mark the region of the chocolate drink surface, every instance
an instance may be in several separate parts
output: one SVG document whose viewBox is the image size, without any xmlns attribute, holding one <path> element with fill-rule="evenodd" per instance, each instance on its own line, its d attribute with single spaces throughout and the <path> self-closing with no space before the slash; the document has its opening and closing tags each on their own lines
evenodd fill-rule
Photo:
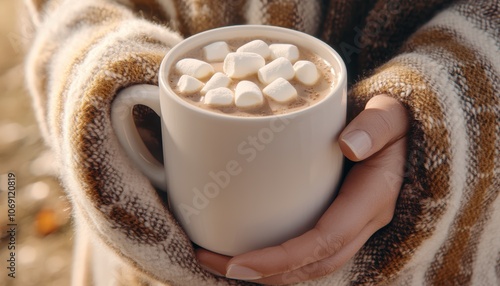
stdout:
<svg viewBox="0 0 500 286">
<path fill-rule="evenodd" d="M 168 76 L 168 81 L 174 92 L 182 99 L 190 104 L 209 111 L 235 116 L 250 117 L 277 115 L 297 111 L 308 107 L 320 101 L 328 95 L 337 83 L 337 76 L 334 70 L 327 61 L 309 51 L 305 47 L 292 45 L 285 42 L 262 38 L 242 38 L 221 42 L 213 42 L 186 52 L 171 69 Z"/>
</svg>

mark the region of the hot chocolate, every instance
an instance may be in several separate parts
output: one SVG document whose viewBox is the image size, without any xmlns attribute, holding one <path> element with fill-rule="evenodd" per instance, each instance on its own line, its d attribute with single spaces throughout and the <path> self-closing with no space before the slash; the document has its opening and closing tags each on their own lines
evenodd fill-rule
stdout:
<svg viewBox="0 0 500 286">
<path fill-rule="evenodd" d="M 236 25 L 198 33 L 174 46 L 165 56 L 159 68 L 158 85 L 136 85 L 123 89 L 114 101 L 112 111 L 114 130 L 131 159 L 161 189 L 167 191 L 169 208 L 193 243 L 207 250 L 230 256 L 280 244 L 313 228 L 319 218 L 331 204 L 342 175 L 344 158 L 336 139 L 345 126 L 347 87 L 346 68 L 340 56 L 329 45 L 309 35 L 293 30 L 267 25 Z M 146 105 L 160 115 L 164 165 L 155 163 L 137 132 L 132 112 L 135 105 Z"/>
<path fill-rule="evenodd" d="M 328 62 L 304 48 L 286 43 L 264 38 L 256 39 L 241 38 L 228 41 L 216 41 L 187 52 L 172 68 L 169 74 L 169 84 L 179 97 L 191 104 L 203 109 L 230 115 L 247 117 L 276 115 L 296 111 L 312 105 L 322 100 L 336 84 L 337 76 Z"/>
</svg>

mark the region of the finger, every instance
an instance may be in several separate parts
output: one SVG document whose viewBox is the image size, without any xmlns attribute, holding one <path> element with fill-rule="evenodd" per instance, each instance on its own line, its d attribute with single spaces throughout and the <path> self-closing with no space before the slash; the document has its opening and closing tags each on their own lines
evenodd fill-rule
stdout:
<svg viewBox="0 0 500 286">
<path fill-rule="evenodd" d="M 225 276 L 226 266 L 231 257 L 215 253 L 202 248 L 200 248 L 195 251 L 196 257 L 200 266 L 209 272 L 215 275 L 220 276 Z"/>
<path fill-rule="evenodd" d="M 387 145 L 397 140 L 402 137 L 407 133 L 409 126 L 408 114 L 406 110 L 398 100 L 384 95 L 378 95 L 369 100 L 364 110 L 345 127 L 339 138 L 339 144 L 342 151 L 346 157 L 353 161 L 359 161 L 368 157 L 377 152 Z"/>
<path fill-rule="evenodd" d="M 399 165 L 398 160 L 404 157 L 406 146 L 406 138 L 402 138 L 396 142 L 384 152 L 388 154 L 400 153 L 399 159 L 397 157 L 389 160 L 383 160 L 375 159 L 375 163 L 370 162 L 363 167 L 372 168 L 377 168 L 382 164 L 394 164 L 394 168 L 390 168 L 384 171 L 385 184 L 387 188 L 386 193 L 382 192 L 381 198 L 385 198 L 387 202 L 378 206 L 386 206 L 386 212 L 381 212 L 367 224 L 354 240 L 341 249 L 335 254 L 327 258 L 302 267 L 293 271 L 268 277 L 254 281 L 259 283 L 277 285 L 298 283 L 304 281 L 318 278 L 329 274 L 339 269 L 351 258 L 357 253 L 374 233 L 384 226 L 389 223 L 392 217 L 401 184 L 403 180 L 403 169 L 396 167 Z M 352 184 L 356 184 L 360 180 L 355 180 Z M 354 172 L 363 172 L 363 170 L 358 170 Z M 384 154 L 378 154 L 378 156 L 384 156 Z M 359 175 L 353 173 L 353 177 Z"/>
<path fill-rule="evenodd" d="M 226 277 L 245 280 L 253 280 L 289 272 L 318 261 L 325 259 L 343 251 L 345 247 L 354 241 L 369 223 L 376 223 L 379 229 L 390 221 L 401 183 L 401 177 L 403 173 L 401 159 L 388 159 L 393 157 L 404 156 L 404 151 L 401 144 L 395 144 L 379 154 L 354 166 L 349 173 L 344 182 L 337 197 L 313 229 L 278 246 L 258 250 L 235 257 L 229 261 Z M 400 179 L 399 184 L 394 182 L 394 178 L 387 180 L 387 174 Z M 348 254 L 354 255 L 355 249 Z"/>
<path fill-rule="evenodd" d="M 365 227 L 354 240 L 343 248 L 336 254 L 327 258 L 304 266 L 300 268 L 287 273 L 279 274 L 251 281 L 258 283 L 272 285 L 287 285 L 291 284 L 319 278 L 327 275 L 341 268 L 366 242 L 371 236 L 378 229 L 375 223 L 371 223 Z"/>
</svg>

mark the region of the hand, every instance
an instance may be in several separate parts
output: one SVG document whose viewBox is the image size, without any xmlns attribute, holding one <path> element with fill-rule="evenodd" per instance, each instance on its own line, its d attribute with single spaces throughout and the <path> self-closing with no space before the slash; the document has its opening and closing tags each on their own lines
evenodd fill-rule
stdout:
<svg viewBox="0 0 500 286">
<path fill-rule="evenodd" d="M 387 96 L 381 95 L 372 98 L 367 104 L 365 108 L 343 131 L 339 139 L 341 149 L 345 156 L 356 163 L 348 173 L 335 200 L 323 215 L 313 229 L 298 237 L 289 240 L 280 245 L 253 251 L 231 258 L 201 249 L 197 250 L 197 257 L 201 265 L 216 274 L 232 278 L 267 284 L 283 284 L 294 283 L 321 277 L 333 272 L 349 260 L 375 232 L 391 221 L 403 179 L 406 151 L 408 124 L 408 116 L 404 107 L 396 100 Z"/>
</svg>

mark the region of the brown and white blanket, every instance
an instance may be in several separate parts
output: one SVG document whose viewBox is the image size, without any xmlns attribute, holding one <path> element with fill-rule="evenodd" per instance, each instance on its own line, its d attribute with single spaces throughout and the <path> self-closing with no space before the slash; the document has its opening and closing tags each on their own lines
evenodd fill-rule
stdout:
<svg viewBox="0 0 500 286">
<path fill-rule="evenodd" d="M 25 0 L 36 32 L 26 60 L 26 79 L 43 135 L 56 154 L 62 171 L 60 177 L 73 206 L 76 246 L 73 285 L 243 285 L 250 284 L 216 277 L 201 269 L 194 258 L 192 245 L 165 205 L 164 200 L 128 159 L 119 145 L 110 124 L 110 105 L 120 88 L 139 83 L 156 84 L 160 61 L 169 49 L 185 37 L 215 27 L 247 23 L 285 26 L 317 36 L 337 49 L 347 63 L 351 81 L 349 99 L 351 117 L 359 112 L 370 97 L 384 93 L 399 99 L 410 111 L 411 125 L 407 170 L 393 220 L 374 235 L 358 253 L 342 268 L 328 276 L 302 285 L 364 285 L 383 284 L 406 285 L 500 285 L 500 3 L 496 0 L 457 1 L 443 0 L 414 1 L 392 0 L 351 1 L 347 0 L 304 1 L 294 0 L 84 0 Z M 139 122 L 159 122 L 147 111 L 137 113 Z M 159 135 L 156 129 L 143 126 L 155 143 Z"/>
</svg>

